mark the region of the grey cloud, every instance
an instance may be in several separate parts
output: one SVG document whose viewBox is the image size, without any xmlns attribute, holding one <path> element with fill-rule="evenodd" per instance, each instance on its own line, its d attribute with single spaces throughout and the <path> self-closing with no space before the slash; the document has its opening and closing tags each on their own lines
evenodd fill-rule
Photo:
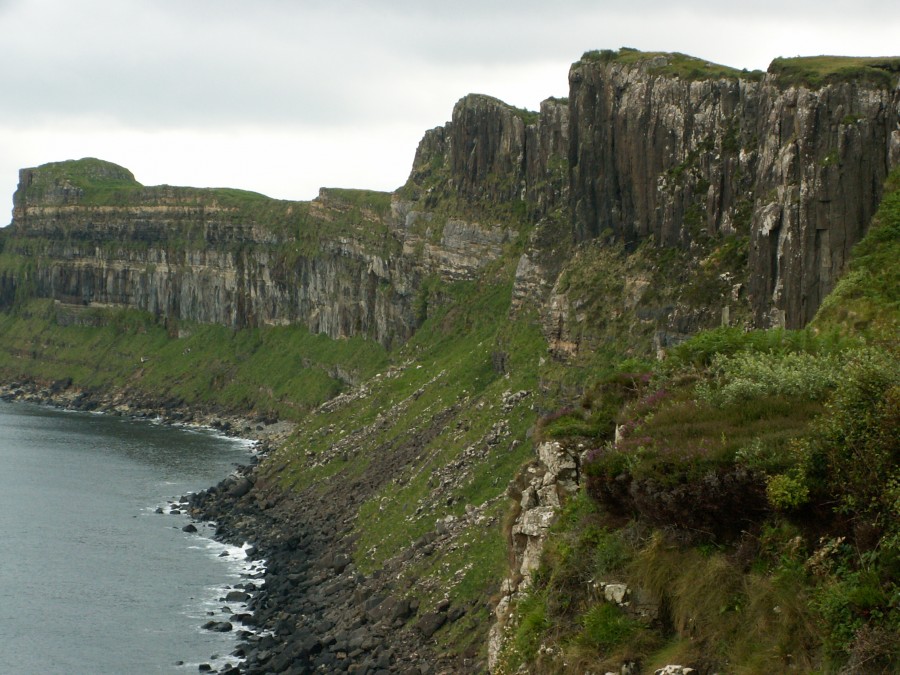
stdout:
<svg viewBox="0 0 900 675">
<path fill-rule="evenodd" d="M 0 70 L 0 122 L 17 123 L 37 119 L 57 120 L 67 115 L 101 117 L 146 128 L 251 123 L 261 125 L 338 125 L 405 114 L 417 108 L 436 75 L 456 69 L 524 65 L 551 60 L 560 62 L 560 80 L 565 81 L 565 66 L 589 49 L 622 47 L 671 48 L 633 43 L 642 23 L 680 11 L 696 24 L 679 44 L 700 44 L 697 50 L 675 47 L 702 57 L 702 35 L 704 19 L 731 17 L 737 26 L 764 15 L 838 21 L 846 14 L 846 2 L 801 0 L 794 3 L 766 0 L 751 5 L 710 0 L 690 0 L 676 4 L 656 0 L 604 3 L 591 0 L 551 3 L 541 0 L 458 0 L 453 3 L 431 3 L 420 0 L 263 0 L 251 4 L 235 0 L 105 0 L 12 2 L 0 0 L 8 35 L 0 45 L 0 62 L 17 65 Z M 855 6 L 854 16 L 893 16 L 893 3 L 871 0 Z"/>
<path fill-rule="evenodd" d="M 44 22 L 41 29 L 0 45 L 0 59 L 24 65 L 0 72 L 0 88 L 13 95 L 0 98 L 0 119 L 8 122 L 56 116 L 63 110 L 78 115 L 97 115 L 149 126 L 238 123 L 249 120 L 262 124 L 339 124 L 383 114 L 392 108 L 383 103 L 416 93 L 400 85 L 420 64 L 522 63 L 533 57 L 531 20 L 493 14 L 481 16 L 430 14 L 412 7 L 344 2 L 336 13 L 333 5 L 291 5 L 272 1 L 254 5 L 252 11 L 232 3 L 217 3 L 213 13 L 208 3 L 150 5 L 133 0 L 112 14 L 102 14 L 99 4 L 85 3 L 77 16 L 72 5 L 60 5 L 60 18 Z M 498 34 L 496 20 L 505 23 L 503 35 Z M 102 18 L 85 21 L 83 15 Z"/>
<path fill-rule="evenodd" d="M 366 63 L 350 64 L 350 55 L 329 49 L 313 18 L 269 26 L 257 19 L 243 22 L 218 20 L 201 21 L 198 16 L 171 14 L 151 17 L 150 25 L 135 27 L 96 23 L 61 34 L 36 36 L 0 47 L 0 59 L 24 65 L 0 72 L 0 85 L 7 94 L 0 101 L 0 116 L 7 121 L 53 115 L 61 110 L 133 120 L 146 125 L 194 124 L 205 122 L 233 123 L 252 119 L 264 123 L 334 123 L 353 116 L 356 88 L 353 78 L 370 76 Z"/>
</svg>

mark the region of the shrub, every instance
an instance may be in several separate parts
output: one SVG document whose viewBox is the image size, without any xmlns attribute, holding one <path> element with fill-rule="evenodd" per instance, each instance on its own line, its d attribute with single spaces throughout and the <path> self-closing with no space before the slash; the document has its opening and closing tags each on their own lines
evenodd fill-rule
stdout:
<svg viewBox="0 0 900 675">
<path fill-rule="evenodd" d="M 841 510 L 860 516 L 870 516 L 885 523 L 898 522 L 900 511 L 895 487 L 900 481 L 900 373 L 900 364 L 892 354 L 876 349 L 866 349 L 855 353 L 842 370 L 840 384 L 828 406 L 828 414 L 821 418 L 814 450 L 822 460 L 824 479 L 840 503 Z"/>
<path fill-rule="evenodd" d="M 741 466 L 766 472 L 786 467 L 787 462 L 782 448 L 771 444 L 764 443 L 761 438 L 756 437 L 735 452 L 735 462 Z"/>
<path fill-rule="evenodd" d="M 781 474 L 769 477 L 766 486 L 766 495 L 769 502 L 774 508 L 781 510 L 795 509 L 808 502 L 810 492 L 802 472 L 793 472 L 793 474 Z"/>
<path fill-rule="evenodd" d="M 727 326 L 701 332 L 670 350 L 664 367 L 670 371 L 688 366 L 705 367 L 712 365 L 714 358 L 736 354 L 740 352 L 774 354 L 783 354 L 803 352 L 813 354 L 825 354 L 836 353 L 859 343 L 855 338 L 845 336 L 834 330 L 791 330 L 777 329 L 745 331 L 740 328 Z"/>
<path fill-rule="evenodd" d="M 822 401 L 837 383 L 840 372 L 840 358 L 836 355 L 816 355 L 808 353 L 793 353 L 779 354 L 748 352 L 741 352 L 730 356 L 720 355 L 713 357 L 712 369 L 717 379 L 717 387 L 705 381 L 697 385 L 696 392 L 699 399 L 716 406 L 726 406 L 764 397 L 782 395 Z"/>
<path fill-rule="evenodd" d="M 874 629 L 886 623 L 886 612 L 891 601 L 881 581 L 869 571 L 859 571 L 843 575 L 820 588 L 813 600 L 813 605 L 825 622 L 825 647 L 833 657 L 849 652 L 853 640 L 866 625 Z M 892 628 L 897 629 L 895 616 Z"/>
<path fill-rule="evenodd" d="M 581 620 L 583 629 L 579 640 L 588 646 L 602 650 L 608 650 L 626 641 L 637 628 L 637 624 L 613 604 L 602 602 L 591 607 L 583 616 Z"/>
<path fill-rule="evenodd" d="M 614 532 L 601 532 L 596 539 L 596 546 L 593 558 L 595 576 L 599 577 L 621 569 L 630 559 L 630 553 L 621 536 Z"/>
</svg>

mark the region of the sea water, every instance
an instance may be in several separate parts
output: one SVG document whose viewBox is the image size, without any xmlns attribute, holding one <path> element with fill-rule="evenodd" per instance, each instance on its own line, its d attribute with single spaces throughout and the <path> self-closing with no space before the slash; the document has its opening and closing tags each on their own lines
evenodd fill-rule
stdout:
<svg viewBox="0 0 900 675">
<path fill-rule="evenodd" d="M 72 674 L 197 672 L 199 664 L 224 665 L 237 644 L 234 633 L 214 633 L 200 628 L 208 620 L 224 621 L 235 607 L 225 607 L 221 599 L 230 587 L 242 581 L 248 563 L 241 549 L 213 542 L 210 527 L 200 523 L 197 535 L 181 531 L 188 517 L 155 512 L 183 494 L 215 484 L 251 455 L 247 444 L 206 433 L 112 416 L 67 412 L 34 405 L 0 402 L 0 669 L 14 674 L 61 673 Z"/>
</svg>

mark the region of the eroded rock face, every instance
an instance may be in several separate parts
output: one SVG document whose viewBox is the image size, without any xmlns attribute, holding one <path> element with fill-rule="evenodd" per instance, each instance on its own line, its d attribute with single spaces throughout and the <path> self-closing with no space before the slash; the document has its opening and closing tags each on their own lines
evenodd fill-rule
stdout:
<svg viewBox="0 0 900 675">
<path fill-rule="evenodd" d="M 459 194 L 473 201 L 488 199 L 495 201 L 508 201 L 516 198 L 524 190 L 525 120 L 514 108 L 488 96 L 470 95 L 460 100 L 454 107 L 452 122 L 447 127 L 449 169 L 454 180 L 454 186 Z"/>
<path fill-rule="evenodd" d="M 556 441 L 542 443 L 537 447 L 538 460 L 524 470 L 517 479 L 522 485 L 519 501 L 519 512 L 511 528 L 511 554 L 513 560 L 509 576 L 501 586 L 501 597 L 494 611 L 495 621 L 491 628 L 488 649 L 489 669 L 494 670 L 508 635 L 507 626 L 511 604 L 531 585 L 533 573 L 538 569 L 545 540 L 561 506 L 562 501 L 577 492 L 580 480 L 579 473 L 580 460 L 575 451 L 567 448 Z M 514 485 L 510 485 L 510 492 L 515 493 L 519 489 Z"/>
<path fill-rule="evenodd" d="M 33 290 L 39 297 L 48 297 L 76 307 L 108 306 L 137 308 L 170 319 L 220 324 L 236 328 L 267 324 L 303 324 L 311 331 L 339 338 L 363 334 L 388 344 L 410 336 L 414 327 L 411 306 L 418 271 L 405 260 L 395 259 L 357 240 L 341 238 L 326 242 L 318 251 L 294 252 L 294 241 L 269 229 L 261 219 L 247 219 L 225 207 L 186 204 L 177 197 L 154 199 L 159 203 L 116 206 L 30 204 L 20 197 L 9 248 L 24 255 L 36 245 L 42 249 L 34 261 Z"/>
<path fill-rule="evenodd" d="M 462 98 L 454 107 L 452 119 L 443 126 L 427 131 L 418 147 L 408 182 L 399 192 L 414 202 L 418 211 L 445 214 L 449 211 L 464 213 L 481 213 L 486 223 L 510 225 L 537 221 L 553 210 L 566 206 L 569 185 L 567 163 L 569 140 L 569 109 L 567 101 L 550 98 L 542 102 L 539 113 L 519 109 L 489 96 L 474 94 Z"/>
<path fill-rule="evenodd" d="M 862 238 L 879 203 L 883 181 L 897 159 L 892 149 L 900 123 L 900 92 L 877 89 L 858 83 L 829 84 L 816 91 L 803 88 L 779 89 L 777 78 L 768 76 L 760 92 L 757 156 L 753 219 L 751 229 L 751 292 L 758 300 L 756 309 L 759 320 L 768 312 L 778 324 L 782 317 L 788 327 L 799 327 L 811 320 L 825 296 L 830 292 L 844 268 L 852 246 Z"/>
<path fill-rule="evenodd" d="M 126 307 L 147 311 L 166 319 L 216 323 L 236 328 L 264 325 L 299 324 L 334 338 L 365 335 L 388 346 L 406 341 L 416 327 L 415 301 L 423 278 L 434 274 L 453 281 L 472 279 L 484 265 L 498 257 L 514 234 L 502 224 L 482 224 L 457 218 L 446 219 L 440 237 L 433 239 L 416 231 L 416 221 L 430 219 L 397 199 L 385 214 L 353 208 L 324 190 L 316 201 L 286 206 L 262 200 L 251 209 L 219 203 L 213 193 L 175 188 L 143 188 L 138 184 L 122 203 L 100 204 L 85 197 L 85 191 L 64 176 L 44 177 L 41 172 L 58 173 L 56 165 L 23 170 L 15 199 L 14 220 L 6 236 L 5 252 L 19 255 L 28 273 L 17 267 L 0 269 L 0 307 L 12 305 L 19 289 L 62 303 L 64 323 L 91 322 L 90 307 Z M 283 220 L 314 231 L 312 235 L 283 226 Z M 342 224 L 333 236 L 320 232 L 339 220 Z M 37 195 L 29 188 L 38 179 L 43 187 Z"/>
<path fill-rule="evenodd" d="M 862 82 L 827 84 L 818 89 L 782 86 L 777 75 L 770 74 L 758 81 L 736 78 L 690 80 L 660 73 L 671 57 L 660 55 L 631 64 L 591 62 L 575 64 L 570 72 L 570 199 L 575 236 L 581 240 L 611 234 L 631 245 L 650 237 L 659 245 L 689 247 L 701 236 L 737 234 L 750 237 L 749 290 L 757 324 L 799 327 L 809 321 L 843 269 L 851 247 L 861 238 L 879 202 L 882 183 L 896 161 L 900 119 L 900 91 Z"/>
<path fill-rule="evenodd" d="M 184 188 L 140 186 L 128 170 L 97 160 L 84 161 L 77 181 L 55 165 L 23 170 L 14 200 L 13 226 L 5 236 L 5 252 L 20 256 L 24 264 L 0 269 L 0 308 L 12 304 L 20 291 L 55 299 L 71 307 L 102 305 L 133 307 L 167 318 L 219 323 L 237 328 L 265 324 L 299 324 L 337 338 L 364 334 L 388 346 L 408 339 L 422 318 L 422 280 L 435 275 L 450 281 L 469 280 L 515 244 L 523 246 L 513 291 L 513 309 L 537 308 L 560 355 L 575 351 L 584 329 L 571 323 L 586 315 L 554 288 L 572 254 L 573 242 L 621 242 L 629 252 L 646 240 L 687 251 L 698 261 L 727 238 L 739 239 L 747 252 L 741 269 L 721 283 L 733 297 L 701 298 L 697 307 L 640 304 L 645 286 L 626 289 L 624 305 L 664 335 L 681 336 L 710 326 L 736 302 L 747 308 L 753 325 L 799 327 L 808 322 L 843 270 L 851 247 L 862 237 L 877 206 L 885 176 L 900 160 L 900 89 L 859 81 L 826 84 L 816 89 L 781 84 L 779 76 L 683 78 L 666 71 L 671 55 L 651 55 L 626 61 L 579 61 L 570 69 L 570 98 L 544 100 L 539 113 L 520 110 L 488 96 L 470 94 L 456 103 L 451 121 L 424 134 L 407 184 L 392 196 L 380 195 L 378 209 L 327 189 L 310 203 L 249 202 Z M 128 189 L 127 196 L 95 193 L 102 186 Z"/>
</svg>

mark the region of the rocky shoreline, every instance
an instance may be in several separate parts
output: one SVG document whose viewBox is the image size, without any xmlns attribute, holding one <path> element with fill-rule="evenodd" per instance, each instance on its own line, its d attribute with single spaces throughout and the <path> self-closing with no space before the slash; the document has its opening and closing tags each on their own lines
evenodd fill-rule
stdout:
<svg viewBox="0 0 900 675">
<path fill-rule="evenodd" d="M 0 400 L 26 402 L 85 412 L 96 412 L 139 419 L 156 420 L 164 424 L 211 429 L 228 436 L 250 440 L 257 442 L 257 448 L 263 455 L 284 440 L 294 427 L 292 423 L 266 417 L 237 415 L 218 408 L 200 409 L 189 406 L 179 399 L 160 400 L 144 395 L 123 391 L 108 392 L 87 390 L 74 387 L 70 379 L 57 380 L 49 383 L 26 379 L 0 384 Z"/>
<path fill-rule="evenodd" d="M 199 520 L 216 521 L 215 538 L 234 545 L 253 541 L 252 555 L 265 560 L 265 583 L 248 601 L 254 633 L 244 632 L 237 656 L 244 658 L 237 671 L 244 673 L 358 673 L 362 675 L 406 674 L 411 675 L 486 671 L 486 664 L 474 658 L 463 661 L 441 655 L 432 636 L 442 627 L 461 618 L 471 608 L 455 606 L 447 599 L 425 608 L 409 597 L 408 582 L 399 582 L 404 564 L 429 555 L 453 535 L 451 523 L 420 539 L 405 554 L 388 562 L 384 569 L 367 576 L 360 573 L 352 561 L 353 540 L 347 520 L 347 502 L 310 492 L 286 492 L 257 466 L 244 467 L 215 486 L 189 497 L 189 515 Z"/>
<path fill-rule="evenodd" d="M 243 417 L 216 410 L 193 410 L 179 401 L 158 401 L 122 392 L 94 392 L 79 390 L 66 380 L 49 383 L 19 381 L 0 385 L 0 400 L 16 400 L 74 410 L 106 413 L 173 424 L 208 427 L 225 434 L 257 441 L 257 456 L 215 486 L 184 498 L 181 508 L 197 521 L 215 521 L 215 539 L 238 547 L 249 541 L 248 557 L 266 562 L 261 584 L 246 584 L 248 613 L 236 617 L 239 645 L 232 656 L 242 659 L 237 666 L 227 665 L 217 671 L 206 663 L 201 666 L 205 672 L 258 674 L 265 673 L 358 673 L 362 675 L 401 673 L 412 675 L 485 671 L 487 666 L 474 655 L 461 659 L 441 655 L 432 636 L 441 628 L 474 608 L 453 606 L 447 599 L 431 607 L 420 607 L 398 574 L 406 563 L 430 555 L 444 540 L 454 537 L 452 522 L 417 540 L 408 552 L 369 576 L 362 575 L 353 564 L 350 509 L 354 496 L 317 495 L 314 491 L 296 493 L 282 489 L 276 479 L 259 471 L 257 460 L 285 440 L 293 425 L 275 420 Z M 372 489 L 372 484 L 347 485 L 349 495 Z M 227 628 L 208 625 L 210 631 Z"/>
</svg>

